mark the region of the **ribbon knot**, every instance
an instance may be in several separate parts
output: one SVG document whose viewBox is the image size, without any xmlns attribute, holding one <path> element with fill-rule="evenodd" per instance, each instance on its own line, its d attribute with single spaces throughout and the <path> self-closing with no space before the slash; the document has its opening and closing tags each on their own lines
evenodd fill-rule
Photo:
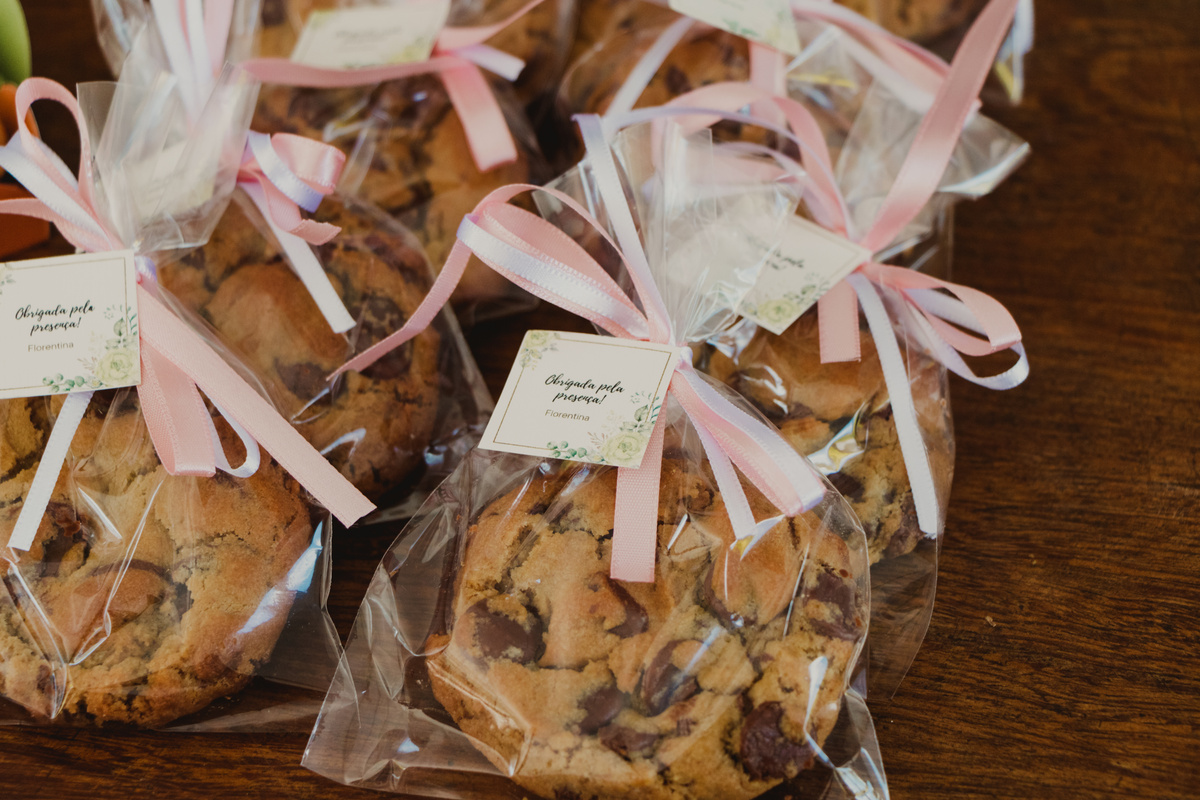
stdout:
<svg viewBox="0 0 1200 800">
<path fill-rule="evenodd" d="M 308 246 L 330 242 L 341 230 L 336 226 L 301 217 L 300 208 L 313 214 L 323 198 L 335 190 L 345 163 L 345 155 L 337 147 L 286 133 L 271 135 L 249 132 L 237 178 L 239 184 L 258 207 L 286 255 L 289 264 L 306 287 L 333 331 L 342 334 L 356 325 L 317 258 Z M 215 76 L 219 74 L 224 63 L 233 9 L 233 0 L 212 0 L 204 4 L 182 0 L 151 0 L 155 22 L 190 118 L 198 119 L 213 90 Z"/>
<path fill-rule="evenodd" d="M 144 255 L 138 257 L 138 310 L 142 379 L 137 389 L 144 419 L 162 464 L 173 475 L 212 476 L 218 468 L 237 477 L 251 476 L 259 466 L 259 443 L 325 506 L 348 526 L 374 507 L 212 349 L 210 345 L 159 301 L 154 264 Z M 84 251 L 97 252 L 124 249 L 124 244 L 110 232 L 95 206 L 90 143 L 77 101 L 61 84 L 33 77 L 21 84 L 16 93 L 19 134 L 0 150 L 0 166 L 19 179 L 34 199 L 0 201 L 0 213 L 31 216 L 52 221 L 71 244 Z M 28 550 L 67 456 L 73 435 L 85 413 L 93 392 L 70 393 L 51 433 L 8 545 Z M 81 153 L 79 176 L 73 176 L 63 162 L 31 133 L 25 121 L 30 104 L 39 99 L 51 99 L 67 107 L 79 126 Z M 228 463 L 201 390 L 246 444 L 247 460 L 237 469 Z"/>
</svg>

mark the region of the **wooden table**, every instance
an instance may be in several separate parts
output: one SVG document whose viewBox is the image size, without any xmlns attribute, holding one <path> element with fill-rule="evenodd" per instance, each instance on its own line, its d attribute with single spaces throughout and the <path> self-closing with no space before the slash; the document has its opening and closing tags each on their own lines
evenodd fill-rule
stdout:
<svg viewBox="0 0 1200 800">
<path fill-rule="evenodd" d="M 1191 798 L 1200 794 L 1200 287 L 1200 9 L 1194 0 L 1038 0 L 1038 37 L 1027 100 L 1021 108 L 992 110 L 997 119 L 1032 142 L 1034 158 L 991 198 L 958 213 L 956 277 L 1003 300 L 1022 326 L 1034 370 L 1027 384 L 1000 394 L 955 381 L 958 460 L 936 607 L 925 645 L 895 699 L 874 709 L 893 798 Z M 299 767 L 304 735 L 192 735 L 8 728 L 0 731 L 0 796 L 16 798 L 378 797 L 331 783 Z M 38 72 L 69 84 L 105 77 L 84 0 L 27 1 Z M 340 547 L 332 611 L 344 632 L 383 544 L 363 542 Z M 472 338 L 494 392 L 503 380 L 521 329 L 547 320 L 543 313 L 479 329 Z M 72 152 L 73 133 L 61 114 L 44 113 L 47 137 L 62 152 Z"/>
</svg>

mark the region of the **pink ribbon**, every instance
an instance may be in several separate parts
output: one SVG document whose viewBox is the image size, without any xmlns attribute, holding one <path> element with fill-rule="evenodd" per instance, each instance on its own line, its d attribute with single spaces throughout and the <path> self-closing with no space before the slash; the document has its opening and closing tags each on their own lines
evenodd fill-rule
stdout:
<svg viewBox="0 0 1200 800">
<path fill-rule="evenodd" d="M 291 134 L 283 133 L 271 135 L 250 132 L 237 181 L 255 183 L 263 190 L 269 215 L 277 227 L 312 244 L 323 244 L 333 239 L 341 229 L 336 226 L 304 218 L 300 215 L 300 208 L 314 213 L 321 199 L 335 190 L 345 162 L 345 155 L 339 149 L 327 144 Z"/>
<path fill-rule="evenodd" d="M 515 12 L 496 24 L 476 27 L 445 27 L 441 33 L 430 58 L 426 61 L 348 70 L 315 67 L 280 58 L 259 58 L 249 60 L 242 65 L 247 71 L 264 82 L 296 87 L 325 88 L 359 87 L 419 75 L 437 74 L 442 81 L 450 101 L 461 120 L 474 160 L 482 172 L 516 160 L 519 154 L 499 102 L 481 71 L 481 67 L 514 81 L 524 65 L 520 60 L 489 47 L 484 42 L 544 1 L 531 0 Z"/>
<path fill-rule="evenodd" d="M 326 507 L 348 526 L 375 507 L 335 469 L 198 335 L 158 301 L 151 272 L 143 272 L 139 277 L 138 306 L 143 382 L 137 387 L 144 417 L 160 460 L 172 475 L 214 476 L 218 459 L 209 430 L 212 420 L 199 395 L 203 390 L 236 429 L 244 429 Z M 20 125 L 18 136 L 3 149 L 15 169 L 9 169 L 37 199 L 0 202 L 0 213 L 32 216 L 53 222 L 68 241 L 84 251 L 95 252 L 123 249 L 124 245 L 107 227 L 95 208 L 90 144 L 76 100 L 61 84 L 33 77 L 17 88 L 16 103 Z M 29 131 L 24 120 L 29 106 L 38 99 L 51 99 L 67 107 L 79 124 L 81 153 L 79 176 L 76 180 L 58 157 Z M 34 482 L 53 486 L 62 467 L 61 460 L 42 458 Z M 23 507 L 18 524 L 29 514 L 43 515 L 43 508 Z"/>
<path fill-rule="evenodd" d="M 771 528 L 778 519 L 756 522 L 737 473 L 735 466 L 782 512 L 792 517 L 812 507 L 823 498 L 824 487 L 809 464 L 794 451 L 776 431 L 730 403 L 691 367 L 691 350 L 675 339 L 670 318 L 654 281 L 623 194 L 613 157 L 604 140 L 599 118 L 582 115 L 578 120 L 608 213 L 617 230 L 620 247 L 581 205 L 555 190 L 526 185 L 507 186 L 491 193 L 461 222 L 459 238 L 429 295 L 403 328 L 347 363 L 338 371 L 361 370 L 423 330 L 446 303 L 461 278 L 472 253 L 504 277 L 537 296 L 581 316 L 614 336 L 679 345 L 682 354 L 669 390 L 693 422 L 725 501 L 736 538 L 750 539 Z M 653 581 L 664 424 L 660 416 L 640 468 L 618 468 L 611 575 L 619 581 Z M 507 203 L 526 191 L 546 191 L 579 215 L 613 246 L 621 256 L 645 313 L 577 242 L 548 221 Z"/>
</svg>

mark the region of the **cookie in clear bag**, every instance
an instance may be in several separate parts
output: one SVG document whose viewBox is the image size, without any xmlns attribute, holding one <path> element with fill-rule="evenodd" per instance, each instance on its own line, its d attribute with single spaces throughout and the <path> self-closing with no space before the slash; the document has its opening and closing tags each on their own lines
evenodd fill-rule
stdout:
<svg viewBox="0 0 1200 800">
<path fill-rule="evenodd" d="M 243 689 L 268 659 L 286 624 L 297 591 L 287 580 L 309 547 L 317 521 L 294 481 L 270 460 L 248 479 L 172 477 L 157 460 L 134 394 L 128 391 L 98 392 L 72 444 L 72 453 L 55 489 L 30 551 L 6 563 L 0 611 L 0 693 L 15 705 L 2 712 L 8 720 L 159 727 Z M 5 467 L 0 527 L 7 538 L 36 469 L 57 401 L 37 398 L 0 402 L 0 454 Z M 223 425 L 222 444 L 235 447 L 236 437 Z"/>
<path fill-rule="evenodd" d="M 462 541 L 441 631 L 428 638 L 426 663 L 434 695 L 483 755 L 520 785 L 545 797 L 754 797 L 808 769 L 838 718 L 842 696 L 867 628 L 866 558 L 850 544 L 814 511 L 788 520 L 747 486 L 763 532 L 747 546 L 736 544 L 722 499 L 705 468 L 677 451 L 663 462 L 655 582 L 621 583 L 608 578 L 617 470 L 593 465 L 564 464 L 537 471 L 482 510 Z"/>
</svg>

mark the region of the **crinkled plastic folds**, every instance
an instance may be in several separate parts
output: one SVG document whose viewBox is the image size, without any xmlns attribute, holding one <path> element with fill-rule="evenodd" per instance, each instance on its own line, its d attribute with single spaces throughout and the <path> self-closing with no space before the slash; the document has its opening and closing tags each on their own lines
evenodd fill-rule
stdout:
<svg viewBox="0 0 1200 800">
<path fill-rule="evenodd" d="M 865 638 L 868 609 L 867 551 L 860 529 L 835 491 L 815 510 L 790 519 L 775 513 L 758 493 L 747 487 L 756 515 L 776 522 L 744 551 L 738 546 L 694 430 L 670 399 L 660 498 L 656 581 L 645 584 L 618 583 L 609 579 L 616 468 L 475 451 L 400 534 L 374 576 L 306 753 L 304 766 L 343 783 L 431 797 L 628 797 L 752 798 L 781 784 L 807 787 L 812 797 L 848 783 L 883 781 L 873 731 L 858 693 L 848 686 Z"/>
<path fill-rule="evenodd" d="M 986 4 L 985 0 L 837 0 L 843 5 L 893 33 L 927 47 L 948 60 L 957 47 L 966 29 Z M 581 0 L 579 32 L 571 52 L 570 63 L 574 63 L 587 52 L 624 33 L 656 28 L 673 20 L 675 15 L 668 9 L 665 0 Z M 1024 82 L 1024 59 L 1031 44 L 1031 31 L 1013 36 L 1001 49 L 994 71 L 995 95 L 1010 102 L 1021 102 Z M 1032 19 L 1032 1 L 1027 12 Z"/>
</svg>

